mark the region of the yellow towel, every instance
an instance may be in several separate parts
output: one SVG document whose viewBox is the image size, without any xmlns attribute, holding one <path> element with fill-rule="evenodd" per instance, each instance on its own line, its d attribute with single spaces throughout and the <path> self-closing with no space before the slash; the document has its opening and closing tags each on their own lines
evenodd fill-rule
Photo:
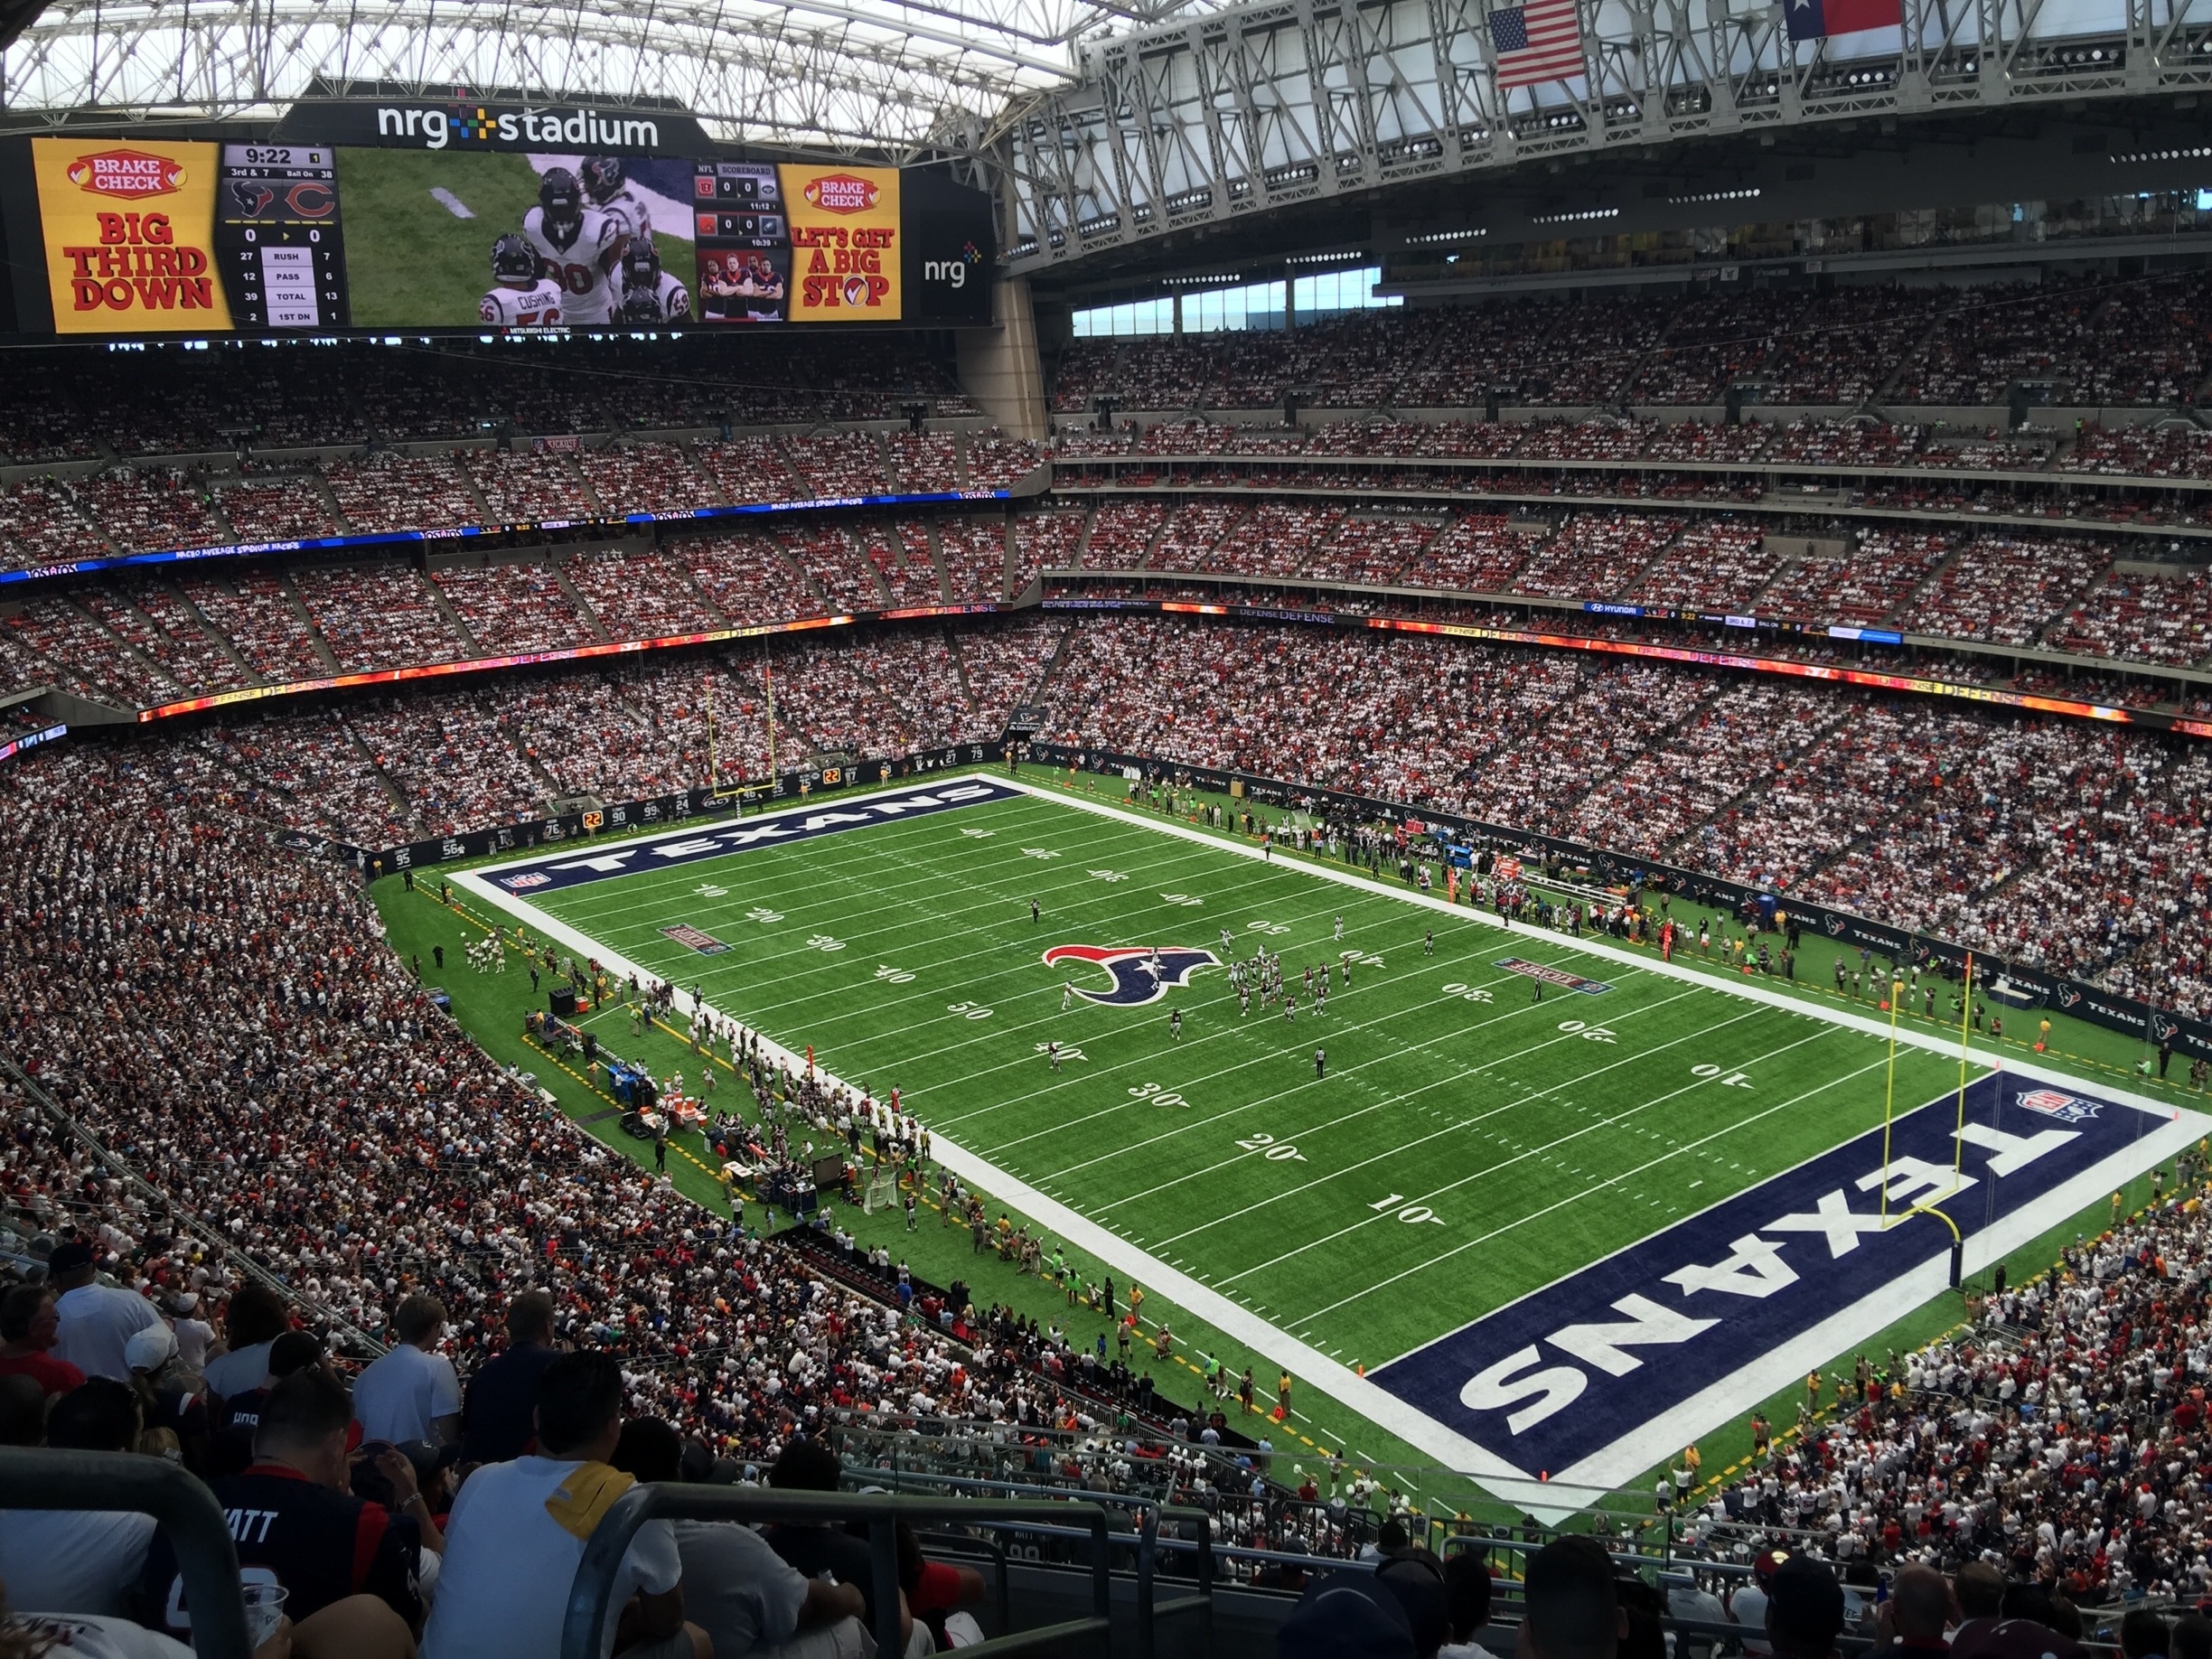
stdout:
<svg viewBox="0 0 2212 1659">
<path fill-rule="evenodd" d="M 608 1510 L 635 1484 L 635 1477 L 602 1463 L 588 1461 L 581 1464 L 544 1504 L 548 1514 L 562 1528 L 579 1539 L 588 1540 Z"/>
</svg>

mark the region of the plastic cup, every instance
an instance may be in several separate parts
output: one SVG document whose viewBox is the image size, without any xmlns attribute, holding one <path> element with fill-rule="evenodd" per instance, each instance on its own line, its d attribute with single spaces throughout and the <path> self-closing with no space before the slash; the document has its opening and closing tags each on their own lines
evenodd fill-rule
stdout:
<svg viewBox="0 0 2212 1659">
<path fill-rule="evenodd" d="M 257 1650 L 274 1636 L 284 1617 L 284 1604 L 289 1593 L 285 1587 L 267 1582 L 248 1582 L 241 1586 L 250 1649 Z"/>
</svg>

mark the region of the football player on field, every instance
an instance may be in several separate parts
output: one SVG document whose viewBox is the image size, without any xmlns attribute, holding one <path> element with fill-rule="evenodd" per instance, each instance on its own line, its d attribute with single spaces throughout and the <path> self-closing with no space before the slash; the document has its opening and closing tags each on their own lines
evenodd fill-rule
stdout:
<svg viewBox="0 0 2212 1659">
<path fill-rule="evenodd" d="M 630 239 L 628 222 L 619 212 L 610 214 L 588 203 L 576 174 L 564 168 L 551 168 L 541 177 L 538 205 L 524 215 L 523 234 L 539 258 L 540 272 L 558 284 L 567 295 L 565 321 L 573 324 L 605 323 L 612 319 L 620 276 L 620 262 Z"/>
<path fill-rule="evenodd" d="M 494 285 L 479 302 L 482 321 L 502 326 L 549 326 L 562 323 L 563 291 L 558 283 L 540 276 L 539 258 L 523 236 L 511 232 L 497 238 L 490 253 Z"/>
</svg>

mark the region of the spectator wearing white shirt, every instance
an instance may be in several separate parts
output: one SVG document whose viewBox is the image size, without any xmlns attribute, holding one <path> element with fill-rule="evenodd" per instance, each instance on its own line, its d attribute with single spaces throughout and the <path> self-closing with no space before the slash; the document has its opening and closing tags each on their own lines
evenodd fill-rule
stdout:
<svg viewBox="0 0 2212 1659">
<path fill-rule="evenodd" d="M 124 1349 L 130 1336 L 160 1319 L 152 1304 L 135 1291 L 97 1284 L 92 1247 L 77 1239 L 57 1245 L 48 1261 L 49 1275 L 61 1293 L 56 1306 L 61 1324 L 53 1351 L 55 1357 L 75 1365 L 88 1376 L 127 1382 L 131 1374 Z"/>
<path fill-rule="evenodd" d="M 858 1585 L 805 1576 L 783 1561 L 757 1530 L 734 1522 L 678 1521 L 672 1524 L 687 1590 L 686 1613 L 708 1633 L 716 1659 L 865 1659 L 876 1646 L 865 1626 L 866 1598 Z M 684 1478 L 685 1448 L 673 1428 L 661 1419 L 641 1419 L 625 1423 L 614 1463 L 641 1481 L 671 1483 Z M 691 1448 L 707 1463 L 704 1446 Z"/>
<path fill-rule="evenodd" d="M 538 1659 L 558 1651 L 568 1598 L 586 1541 L 605 1513 L 633 1482 L 608 1464 L 620 1442 L 623 1382 L 619 1363 L 611 1354 L 580 1352 L 562 1354 L 540 1377 L 536 1414 L 538 1454 L 479 1467 L 464 1484 L 449 1516 L 441 1583 L 424 1636 L 423 1659 Z M 707 1632 L 684 1621 L 681 1563 L 670 1524 L 656 1519 L 642 1525 L 616 1570 L 599 1653 L 614 1654 L 618 1630 L 626 1626 L 633 1640 L 622 1650 L 626 1659 L 714 1659 Z"/>
<path fill-rule="evenodd" d="M 365 1440 L 403 1445 L 418 1442 L 450 1443 L 458 1438 L 462 1399 L 457 1375 L 450 1359 L 432 1351 L 440 1344 L 446 1324 L 446 1309 L 436 1298 L 417 1294 L 402 1298 L 392 1322 L 400 1342 L 361 1373 L 353 1391 L 354 1411 Z"/>
<path fill-rule="evenodd" d="M 153 1516 L 128 1511 L 8 1509 L 0 1512 L 0 1579 L 6 1583 L 8 1598 L 25 1612 L 126 1617 L 132 1611 L 128 1598 L 143 1570 L 156 1525 Z M 55 1448 L 112 1453 L 136 1452 L 142 1424 L 138 1397 L 127 1384 L 95 1377 L 55 1402 L 47 1421 L 47 1444 Z"/>
<path fill-rule="evenodd" d="M 229 1299 L 224 1326 L 228 1351 L 205 1364 L 202 1381 L 211 1409 L 222 1400 L 260 1389 L 269 1382 L 268 1359 L 274 1341 L 289 1327 L 288 1313 L 281 1296 L 265 1285 L 250 1284 L 239 1289 Z"/>
<path fill-rule="evenodd" d="M 170 1299 L 168 1310 L 177 1340 L 179 1358 L 187 1369 L 196 1373 L 204 1372 L 215 1337 L 213 1327 L 197 1316 L 200 1299 L 196 1292 L 179 1292 Z"/>
</svg>

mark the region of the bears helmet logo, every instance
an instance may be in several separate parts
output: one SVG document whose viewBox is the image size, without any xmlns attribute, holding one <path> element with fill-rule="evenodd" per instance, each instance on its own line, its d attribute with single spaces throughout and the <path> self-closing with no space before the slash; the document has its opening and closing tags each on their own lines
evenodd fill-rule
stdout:
<svg viewBox="0 0 2212 1659">
<path fill-rule="evenodd" d="M 1076 994 L 1092 1002 L 1115 1007 L 1139 1007 L 1159 999 L 1170 986 L 1187 986 L 1191 973 L 1201 968 L 1220 965 L 1220 959 L 1209 949 L 1158 947 L 1156 971 L 1153 947 L 1101 947 L 1084 945 L 1059 945 L 1044 951 L 1042 960 L 1052 966 L 1069 961 L 1089 962 L 1103 970 L 1114 981 L 1111 990 L 1102 991 L 1076 987 Z"/>
</svg>

